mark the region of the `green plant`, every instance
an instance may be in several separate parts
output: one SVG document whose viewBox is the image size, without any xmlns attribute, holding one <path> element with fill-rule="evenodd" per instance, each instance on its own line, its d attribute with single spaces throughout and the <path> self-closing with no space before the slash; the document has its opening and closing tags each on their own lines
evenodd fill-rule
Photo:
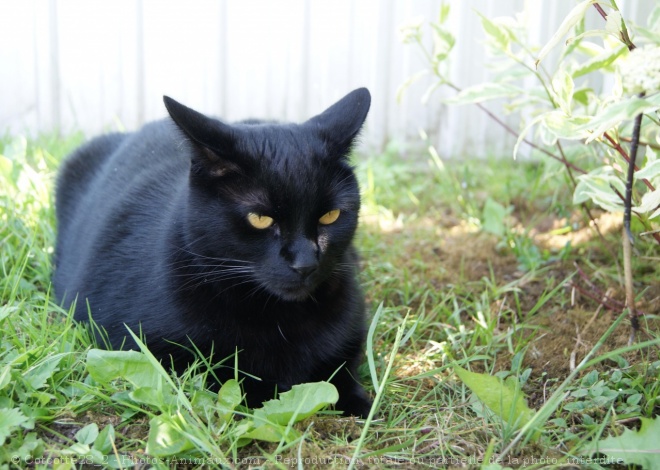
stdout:
<svg viewBox="0 0 660 470">
<path fill-rule="evenodd" d="M 434 46 L 426 46 L 422 23 L 409 26 L 403 32 L 404 42 L 418 45 L 437 80 L 427 92 L 427 97 L 443 84 L 459 92 L 444 102 L 452 104 L 475 104 L 518 139 L 513 151 L 514 158 L 521 144 L 526 143 L 539 153 L 563 163 L 573 187 L 573 203 L 582 204 L 590 218 L 595 219 L 585 203 L 590 202 L 606 211 L 624 211 L 623 253 L 627 302 L 635 332 L 639 324 L 635 312 L 632 280 L 630 215 L 633 211 L 645 228 L 644 235 L 650 235 L 660 244 L 657 222 L 660 215 L 660 164 L 656 155 L 660 124 L 655 114 L 660 106 L 660 5 L 654 9 L 646 26 L 631 30 L 622 17 L 614 0 L 605 8 L 593 0 L 583 0 L 571 10 L 549 42 L 542 47 L 531 43 L 525 24 L 517 18 L 490 19 L 480 15 L 492 66 L 498 70 L 491 81 L 462 90 L 448 79 L 446 63 L 456 40 L 444 26 L 449 16 L 449 5 L 443 5 L 437 21 L 430 22 Z M 514 130 L 485 106 L 485 102 L 503 98 L 508 99 L 502 111 L 516 114 L 520 120 L 520 131 Z M 605 20 L 603 29 L 586 30 L 584 19 L 588 11 L 597 12 Z M 567 35 L 567 40 L 555 63 L 546 59 Z M 637 148 L 641 145 L 645 148 L 645 160 L 636 167 Z"/>
<path fill-rule="evenodd" d="M 167 457 L 184 455 L 202 457 L 202 452 L 226 458 L 225 452 L 221 450 L 223 441 L 229 449 L 246 445 L 253 440 L 290 444 L 302 436 L 293 428 L 293 424 L 307 418 L 327 406 L 337 403 L 338 393 L 334 386 L 328 382 L 310 383 L 293 386 L 290 391 L 281 393 L 279 398 L 265 402 L 262 407 L 251 411 L 241 407 L 242 395 L 239 383 L 235 379 L 224 382 L 218 393 L 213 393 L 197 386 L 188 394 L 181 385 L 176 384 L 136 335 L 132 336 L 142 351 L 110 351 L 91 349 L 87 354 L 86 362 L 90 377 L 110 390 L 116 387 L 115 381 L 120 380 L 126 383 L 121 392 L 112 395 L 111 400 L 133 411 L 145 410 L 150 417 L 146 453 L 158 457 Z M 245 417 L 240 421 L 233 420 L 235 412 Z"/>
<path fill-rule="evenodd" d="M 481 401 L 501 419 L 515 429 L 519 428 L 533 417 L 534 413 L 528 406 L 524 395 L 520 387 L 520 380 L 514 376 L 510 376 L 505 379 L 487 374 L 475 373 L 464 369 L 458 365 L 454 365 L 454 371 L 460 378 L 475 394 Z"/>
<path fill-rule="evenodd" d="M 657 449 L 657 437 L 660 432 L 660 418 L 656 417 L 655 419 L 648 419 L 642 418 L 641 423 L 641 427 L 637 432 L 626 428 L 621 435 L 608 437 L 599 441 L 589 449 L 584 452 L 589 455 L 596 452 L 606 455 L 618 463 L 625 463 L 629 465 L 638 465 L 644 468 L 657 468 L 660 464 L 660 455 Z"/>
<path fill-rule="evenodd" d="M 602 410 L 612 409 L 616 412 L 618 417 L 624 419 L 641 411 L 640 405 L 643 395 L 635 386 L 630 377 L 625 377 L 620 368 L 609 372 L 600 374 L 594 370 L 585 375 L 579 383 L 579 387 L 571 392 L 567 403 L 563 406 L 564 410 L 577 414 L 583 424 L 595 424 L 594 417 L 589 412 L 602 414 Z M 603 416 L 596 416 L 597 419 Z"/>
</svg>

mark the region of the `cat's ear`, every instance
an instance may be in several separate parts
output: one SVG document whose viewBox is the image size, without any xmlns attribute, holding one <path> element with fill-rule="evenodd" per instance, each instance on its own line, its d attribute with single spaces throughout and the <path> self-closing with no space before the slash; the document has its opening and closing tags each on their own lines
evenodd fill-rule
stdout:
<svg viewBox="0 0 660 470">
<path fill-rule="evenodd" d="M 222 176 L 227 173 L 238 171 L 240 167 L 237 161 L 235 148 L 237 139 L 236 129 L 216 119 L 210 118 L 176 101 L 168 96 L 163 97 L 166 109 L 174 122 L 193 143 L 194 149 L 192 160 L 191 172 L 198 174 L 204 174 L 208 176 Z"/>
<path fill-rule="evenodd" d="M 330 152 L 342 157 L 347 155 L 365 120 L 370 107 L 371 99 L 369 91 L 365 88 L 360 88 L 351 92 L 320 114 L 308 120 L 306 124 L 312 126 L 322 137 L 329 146 Z"/>
</svg>

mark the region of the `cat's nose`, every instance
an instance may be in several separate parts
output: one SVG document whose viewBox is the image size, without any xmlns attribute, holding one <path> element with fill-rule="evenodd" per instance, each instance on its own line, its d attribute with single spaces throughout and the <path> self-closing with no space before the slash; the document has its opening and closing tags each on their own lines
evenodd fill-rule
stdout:
<svg viewBox="0 0 660 470">
<path fill-rule="evenodd" d="M 312 274 L 317 270 L 318 266 L 317 262 L 306 264 L 294 264 L 290 267 L 295 271 L 304 279 L 308 278 Z"/>
<path fill-rule="evenodd" d="M 290 268 L 298 274 L 302 280 L 306 279 L 319 268 L 318 253 L 319 249 L 317 244 L 313 241 L 303 237 L 298 237 L 286 247 L 285 259 L 288 259 Z"/>
</svg>

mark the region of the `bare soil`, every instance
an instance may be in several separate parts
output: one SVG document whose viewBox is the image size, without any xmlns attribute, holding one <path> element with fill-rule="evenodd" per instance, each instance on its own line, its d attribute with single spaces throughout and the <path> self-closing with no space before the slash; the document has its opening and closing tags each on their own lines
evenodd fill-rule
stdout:
<svg viewBox="0 0 660 470">
<path fill-rule="evenodd" d="M 501 315 L 498 328 L 502 330 L 521 323 L 534 328 L 522 331 L 530 345 L 523 361 L 523 368 L 532 368 L 532 379 L 528 383 L 533 389 L 527 391 L 531 406 L 538 409 L 552 391 L 546 387 L 548 378 L 559 384 L 596 345 L 624 309 L 625 295 L 617 274 L 612 255 L 620 252 L 621 217 L 597 213 L 596 220 L 603 238 L 576 213 L 569 220 L 546 216 L 526 225 L 528 234 L 539 248 L 556 252 L 569 241 L 573 249 L 567 259 L 549 262 L 537 275 L 523 272 L 513 252 L 498 238 L 469 227 L 465 222 L 449 217 L 445 219 L 421 219 L 388 230 L 387 238 L 392 249 L 403 254 L 398 271 L 414 277 L 421 288 L 425 286 L 445 291 L 458 284 L 464 287 L 473 285 L 476 293 L 485 288 L 484 279 L 489 279 L 497 286 L 514 285 L 518 293 L 519 313 L 515 315 Z M 633 335 L 636 342 L 649 339 L 647 331 L 660 331 L 660 281 L 657 259 L 637 259 L 635 276 L 636 306 L 642 328 Z M 627 346 L 633 334 L 630 321 L 626 318 L 598 350 L 598 355 Z M 397 375 L 413 377 L 437 366 L 415 360 L 401 363 Z M 510 370 L 512 356 L 505 352 L 497 355 L 495 370 Z M 529 314 L 545 295 L 562 284 L 559 292 L 540 308 Z M 492 305 L 491 311 L 506 311 L 501 302 L 508 303 L 509 311 L 513 309 L 514 298 L 505 297 L 498 305 Z M 640 350 L 622 355 L 631 364 L 649 351 Z M 612 361 L 603 361 L 596 368 L 605 369 L 615 366 Z M 413 311 L 422 299 L 415 299 L 407 306 Z M 579 228 L 564 232 L 559 229 L 570 224 Z M 514 219 L 518 227 L 525 225 L 518 219 Z"/>
</svg>

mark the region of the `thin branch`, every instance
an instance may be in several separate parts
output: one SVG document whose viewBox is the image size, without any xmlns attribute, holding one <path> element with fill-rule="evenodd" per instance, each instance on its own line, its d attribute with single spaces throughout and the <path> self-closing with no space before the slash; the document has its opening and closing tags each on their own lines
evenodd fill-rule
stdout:
<svg viewBox="0 0 660 470">
<path fill-rule="evenodd" d="M 567 166 L 582 174 L 586 174 L 587 172 L 581 168 L 567 161 L 538 145 L 526 139 L 522 139 L 522 142 L 554 159 L 563 163 Z M 515 137 L 519 137 L 519 133 L 514 130 L 497 116 L 480 103 L 474 103 L 477 107 L 483 111 L 492 119 L 510 134 Z M 447 86 L 460 93 L 463 90 L 450 82 L 446 82 Z"/>
<path fill-rule="evenodd" d="M 635 162 L 639 145 L 639 138 L 641 130 L 641 125 L 643 114 L 641 113 L 635 117 L 630 153 L 628 161 L 628 171 L 625 189 L 626 189 L 624 205 L 624 226 L 629 238 L 630 243 L 632 244 L 633 240 L 632 234 L 630 230 L 632 199 L 632 194 L 634 175 L 636 168 Z"/>
<path fill-rule="evenodd" d="M 643 113 L 639 113 L 635 118 L 628 162 L 628 169 L 625 190 L 623 240 L 623 254 L 626 301 L 632 328 L 629 343 L 632 344 L 639 328 L 639 318 L 635 311 L 635 305 L 632 266 L 632 252 L 633 236 L 630 228 L 632 207 L 632 195 L 634 178 L 634 174 L 636 169 L 635 164 L 640 137 Z M 625 22 L 621 19 L 620 30 L 620 39 L 627 47 L 629 51 L 633 51 L 636 47 L 632 42 L 629 36 Z M 601 16 L 606 20 L 608 15 L 599 4 L 595 3 L 594 6 Z M 612 7 L 618 11 L 616 2 L 612 0 Z M 618 153 L 625 156 L 625 152 L 621 148 Z M 640 93 L 640 97 L 644 98 L 644 93 Z M 608 140 L 612 141 L 606 133 Z"/>
<path fill-rule="evenodd" d="M 597 3 L 596 3 L 592 6 L 594 6 L 601 16 L 602 18 L 606 20 L 607 18 L 607 14 L 601 6 Z"/>
<path fill-rule="evenodd" d="M 574 176 L 571 168 L 563 150 L 563 146 L 561 144 L 560 140 L 557 140 L 556 145 L 559 151 L 561 158 L 562 163 L 566 166 L 568 175 L 571 182 L 573 186 L 574 191 L 576 189 L 577 183 Z M 593 217 L 592 220 L 593 222 Z"/>
<path fill-rule="evenodd" d="M 609 296 L 608 293 L 603 293 L 586 274 L 577 262 L 573 262 L 574 266 L 581 280 L 588 286 L 589 290 L 582 287 L 580 285 L 577 281 L 572 281 L 567 284 L 567 287 L 573 288 L 583 295 L 597 302 L 604 307 L 612 311 L 619 311 L 619 312 L 625 308 L 625 304 Z M 638 315 L 645 315 L 643 311 L 638 311 Z"/>
<path fill-rule="evenodd" d="M 646 147 L 648 146 L 649 147 L 655 150 L 660 150 L 660 145 L 654 143 L 650 143 L 645 141 L 640 140 L 639 145 Z M 619 139 L 625 142 L 629 143 L 633 140 L 631 138 L 623 136 L 620 136 Z"/>
<path fill-rule="evenodd" d="M 578 284 L 574 282 L 570 282 L 567 286 L 576 290 L 582 295 L 591 299 L 595 301 L 599 304 L 611 311 L 616 311 L 620 312 L 624 308 L 623 304 L 613 299 L 599 295 L 600 291 L 596 290 L 597 293 L 593 293 L 583 288 Z"/>
<path fill-rule="evenodd" d="M 639 320 L 635 310 L 635 305 L 632 269 L 632 250 L 633 238 L 630 226 L 631 221 L 632 193 L 635 168 L 635 162 L 638 148 L 643 112 L 635 117 L 629 160 L 624 206 L 624 222 L 623 237 L 624 267 L 626 302 L 628 308 L 631 321 L 632 330 L 631 335 L 631 343 L 639 327 Z"/>
</svg>

